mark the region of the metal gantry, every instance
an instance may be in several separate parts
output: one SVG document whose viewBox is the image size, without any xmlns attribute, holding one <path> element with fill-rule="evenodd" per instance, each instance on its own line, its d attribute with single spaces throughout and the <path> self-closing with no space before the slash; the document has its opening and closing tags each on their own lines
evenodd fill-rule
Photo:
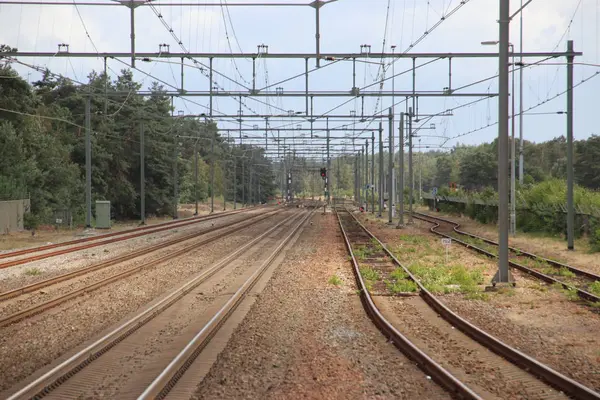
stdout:
<svg viewBox="0 0 600 400">
<path fill-rule="evenodd" d="M 360 53 L 321 52 L 320 8 L 335 1 L 316 0 L 308 3 L 227 3 L 228 7 L 312 7 L 315 11 L 315 53 L 269 53 L 267 45 L 259 45 L 256 53 L 171 52 L 165 45 L 159 45 L 159 52 L 136 51 L 135 43 L 135 9 L 139 7 L 192 6 L 223 6 L 218 3 L 175 3 L 123 0 L 117 2 L 65 1 L 0 1 L 4 4 L 107 6 L 124 5 L 130 9 L 131 41 L 129 52 L 73 52 L 69 51 L 49 52 L 16 51 L 2 53 L 8 60 L 32 57 L 65 58 L 102 58 L 106 72 L 108 60 L 129 59 L 131 68 L 138 70 L 141 63 L 176 59 L 181 68 L 181 86 L 159 94 L 172 97 L 209 97 L 208 116 L 212 121 L 236 123 L 238 128 L 220 128 L 224 133 L 239 132 L 232 140 L 233 145 L 255 146 L 264 143 L 264 155 L 281 162 L 282 190 L 289 201 L 293 199 L 293 175 L 296 157 L 326 161 L 325 195 L 329 203 L 331 190 L 331 158 L 350 154 L 354 159 L 354 197 L 359 205 L 368 204 L 371 189 L 371 212 L 375 211 L 375 191 L 379 197 L 379 217 L 384 213 L 384 194 L 387 190 L 389 223 L 393 223 L 394 211 L 399 215 L 398 228 L 404 224 L 404 139 L 408 139 L 408 223 L 412 223 L 412 210 L 414 201 L 413 138 L 417 130 L 413 131 L 412 123 L 426 116 L 445 116 L 441 113 L 427 114 L 419 112 L 419 98 L 459 97 L 498 98 L 498 222 L 499 242 L 498 272 L 494 278 L 493 283 L 512 283 L 508 267 L 509 195 L 512 199 L 512 220 L 514 225 L 516 201 L 514 180 L 516 155 L 514 135 L 512 142 L 511 189 L 508 184 L 509 146 L 509 55 L 519 59 L 520 88 L 520 110 L 519 180 L 523 179 L 523 58 L 567 58 L 567 218 L 568 248 L 573 249 L 574 221 L 573 198 L 573 58 L 582 54 L 574 51 L 573 41 L 569 41 L 566 52 L 523 52 L 521 33 L 519 52 L 509 52 L 509 22 L 523 7 L 510 16 L 509 0 L 499 0 L 499 36 L 497 53 L 469 52 L 396 52 L 394 45 L 391 52 L 372 53 L 369 45 L 362 45 Z M 452 59 L 498 59 L 498 93 L 470 92 L 452 87 Z M 256 63 L 258 59 L 303 61 L 304 72 L 289 79 L 304 79 L 304 90 L 285 90 L 279 82 L 262 87 L 256 85 Z M 227 80 L 234 81 L 214 68 L 214 59 L 251 59 L 253 71 L 251 87 L 234 82 L 243 89 L 225 90 L 215 86 L 215 75 Z M 333 90 L 312 90 L 308 76 L 315 71 L 338 63 L 352 63 L 352 87 Z M 447 62 L 448 85 L 439 91 L 417 90 L 417 73 L 421 67 L 432 62 Z M 265 104 L 262 99 L 271 98 L 304 98 L 304 111 L 243 114 L 242 107 L 249 101 Z M 321 98 L 344 98 L 361 100 L 363 111 L 360 115 L 328 112 L 314 113 L 314 100 Z M 364 87 L 356 85 L 356 62 L 381 64 L 381 60 L 391 60 L 392 74 Z M 86 160 L 86 226 L 91 227 L 91 129 L 90 93 L 85 102 Z M 208 90 L 188 90 L 184 84 L 185 68 L 202 71 L 208 79 Z M 391 98 L 392 104 L 387 112 L 364 114 L 364 101 L 368 97 Z M 237 115 L 214 111 L 213 100 L 221 97 L 229 97 L 240 103 Z M 260 192 L 260 180 L 250 163 L 248 172 L 242 162 L 241 182 L 257 182 L 256 194 L 250 189 L 250 201 L 256 200 Z M 140 123 L 141 197 L 141 219 L 145 219 L 144 184 L 144 126 Z M 243 127 L 243 121 L 259 118 L 265 119 L 264 136 L 244 135 L 258 129 Z M 177 219 L 178 186 L 177 177 L 178 139 L 174 138 L 174 208 L 173 217 Z M 395 91 L 395 78 L 408 74 L 412 77 L 412 90 Z M 378 172 L 377 186 L 375 180 L 375 131 L 368 124 L 379 121 Z M 383 119 L 388 117 L 388 168 L 384 169 Z M 194 146 L 196 215 L 198 211 L 198 152 L 198 137 Z M 214 136 L 211 141 L 211 212 L 214 212 Z M 396 73 L 394 66 L 398 59 L 412 60 L 412 68 Z M 395 113 L 396 97 L 403 98 L 409 112 Z M 396 166 L 394 127 L 396 118 L 398 123 L 398 162 Z M 234 157 L 231 161 L 234 167 L 234 208 L 236 207 L 237 163 Z M 108 92 L 104 87 L 105 113 L 109 95 L 124 96 L 126 92 Z M 279 126 L 270 126 L 270 121 L 284 118 L 292 122 Z M 291 127 L 296 122 L 309 123 L 310 129 L 296 129 Z M 330 127 L 329 123 L 337 118 L 347 125 Z M 392 91 L 382 91 L 383 83 L 392 82 Z M 247 203 L 246 185 L 243 184 L 242 202 Z M 354 139 L 366 139 L 365 145 L 355 146 Z M 371 165 L 369 173 L 369 131 L 371 138 Z M 181 116 L 187 118 L 208 117 L 204 114 Z M 152 96 L 152 92 L 138 91 L 139 96 Z M 309 69 L 309 60 L 315 60 L 316 69 Z M 344 136 L 332 136 L 330 132 L 345 132 Z M 293 132 L 282 139 L 281 132 Z M 396 168 L 400 169 L 396 188 Z M 512 118 L 514 126 L 515 112 L 513 106 Z M 314 125 L 326 122 L 326 127 Z M 419 65 L 421 59 L 429 60 Z M 194 65 L 185 64 L 190 59 Z M 357 123 L 366 126 L 356 128 Z M 514 77 L 512 94 L 514 99 Z"/>
</svg>

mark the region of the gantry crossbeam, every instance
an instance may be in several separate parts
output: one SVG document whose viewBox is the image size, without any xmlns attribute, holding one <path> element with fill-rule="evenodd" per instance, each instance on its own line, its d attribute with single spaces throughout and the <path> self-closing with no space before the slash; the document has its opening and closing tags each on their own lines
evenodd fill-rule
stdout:
<svg viewBox="0 0 600 400">
<path fill-rule="evenodd" d="M 484 53 L 480 52 L 466 53 L 453 53 L 449 52 L 443 53 L 323 53 L 319 55 L 312 53 L 206 53 L 158 52 L 107 52 L 103 53 L 85 52 L 22 52 L 18 51 L 2 53 L 3 56 L 18 57 L 62 57 L 85 58 L 129 58 L 133 56 L 142 61 L 150 61 L 154 58 L 202 58 L 211 59 L 222 58 L 226 59 L 235 58 L 302 59 L 312 59 L 319 58 L 323 60 L 332 59 L 329 61 L 359 59 L 378 59 L 387 58 L 398 59 L 402 58 L 406 59 L 421 58 L 433 59 L 438 58 L 442 59 L 451 58 L 498 58 L 499 53 Z M 582 52 L 515 52 L 513 57 L 534 58 L 580 56 Z"/>
</svg>

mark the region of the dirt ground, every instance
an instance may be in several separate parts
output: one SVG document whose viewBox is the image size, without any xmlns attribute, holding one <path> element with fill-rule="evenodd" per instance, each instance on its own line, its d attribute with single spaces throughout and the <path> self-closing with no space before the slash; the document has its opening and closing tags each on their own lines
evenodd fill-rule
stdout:
<svg viewBox="0 0 600 400">
<path fill-rule="evenodd" d="M 509 242 L 510 246 L 514 247 L 548 258 L 558 261 L 599 274 L 600 274 L 600 266 L 597 253 L 591 253 L 586 238 L 576 239 L 574 251 L 568 250 L 566 240 L 562 237 L 520 232 L 518 231 L 516 236 L 509 236 Z M 461 224 L 460 230 L 471 233 L 496 241 L 498 237 L 497 226 L 493 225 L 482 224 L 465 216 L 458 216 L 453 214 L 433 212 L 425 207 L 420 207 L 418 211 L 446 218 Z"/>
<path fill-rule="evenodd" d="M 483 280 L 479 287 L 481 291 L 476 293 L 455 293 L 438 295 L 449 307 L 466 319 L 510 345 L 545 363 L 553 368 L 595 390 L 600 390 L 600 340 L 597 334 L 600 330 L 600 314 L 597 309 L 572 300 L 564 292 L 513 270 L 517 284 L 516 288 L 490 292 L 484 292 L 497 268 L 496 261 L 470 251 L 458 245 L 452 245 L 447 263 L 441 239 L 428 232 L 430 224 L 416 220 L 414 225 L 400 230 L 387 226 L 383 220 L 362 214 L 361 219 L 369 230 L 394 250 L 400 261 L 407 267 L 412 263 L 425 261 L 433 268 L 437 265 L 463 265 L 470 270 L 482 268 Z"/>
<path fill-rule="evenodd" d="M 357 295 L 351 268 L 334 216 L 316 214 L 285 262 L 281 265 L 204 380 L 199 383 L 194 399 L 254 398 L 267 399 L 300 398 L 323 399 L 385 399 L 450 398 L 443 390 L 429 379 L 382 336 L 368 318 Z"/>
<path fill-rule="evenodd" d="M 52 226 L 43 226 L 37 229 L 33 237 L 31 231 L 13 232 L 9 234 L 0 234 L 0 251 L 38 246 L 78 239 L 85 236 L 89 236 L 100 235 L 111 232 L 116 232 L 137 227 L 139 226 L 139 221 L 119 221 L 112 224 L 111 229 L 96 229 L 87 230 L 82 227 L 72 228 L 74 229 L 62 228 L 57 229 Z M 179 206 L 178 214 L 179 218 L 185 218 L 192 217 L 195 211 L 195 204 L 183 204 Z M 160 217 L 150 217 L 146 218 L 146 225 L 152 225 L 172 221 L 174 220 L 171 216 L 164 216 Z M 199 215 L 206 215 L 210 213 L 210 204 L 199 203 Z M 215 213 L 223 212 L 223 203 L 215 201 Z M 234 204 L 227 202 L 227 210 L 232 210 Z M 242 205 L 238 204 L 238 210 Z"/>
</svg>

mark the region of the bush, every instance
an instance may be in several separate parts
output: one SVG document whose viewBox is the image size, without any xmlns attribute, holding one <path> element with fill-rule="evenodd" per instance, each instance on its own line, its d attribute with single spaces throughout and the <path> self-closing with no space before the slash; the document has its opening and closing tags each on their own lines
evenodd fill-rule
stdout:
<svg viewBox="0 0 600 400">
<path fill-rule="evenodd" d="M 38 216 L 32 213 L 28 213 L 24 214 L 24 228 L 28 230 L 33 230 L 37 229 L 40 223 L 40 220 Z"/>
</svg>

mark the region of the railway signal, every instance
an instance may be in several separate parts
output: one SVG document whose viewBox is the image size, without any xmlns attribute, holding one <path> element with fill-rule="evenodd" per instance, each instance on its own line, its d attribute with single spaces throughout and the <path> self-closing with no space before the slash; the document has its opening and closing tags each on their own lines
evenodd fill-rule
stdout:
<svg viewBox="0 0 600 400">
<path fill-rule="evenodd" d="M 325 168 L 321 168 L 320 170 L 320 174 L 323 179 L 326 179 L 327 173 L 327 169 Z"/>
</svg>

